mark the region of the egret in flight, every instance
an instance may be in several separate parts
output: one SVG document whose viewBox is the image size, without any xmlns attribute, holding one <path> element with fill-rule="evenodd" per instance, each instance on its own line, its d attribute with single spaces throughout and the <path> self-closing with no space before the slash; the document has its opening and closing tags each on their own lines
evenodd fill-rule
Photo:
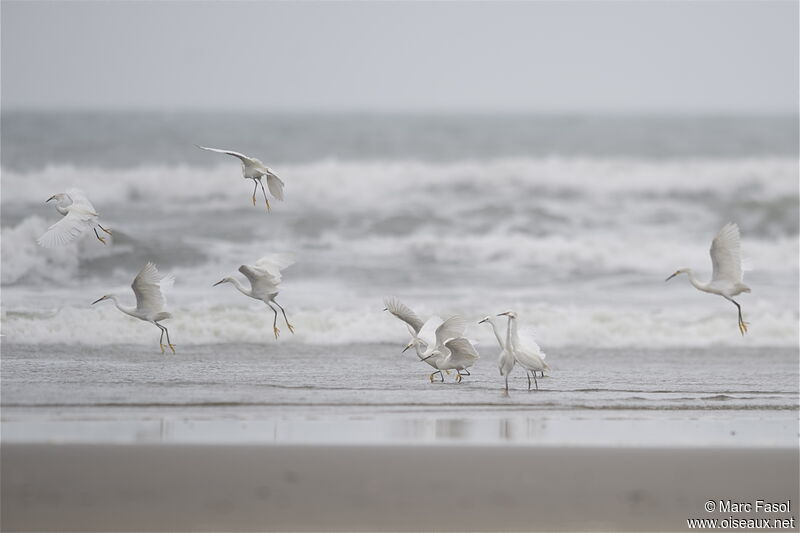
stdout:
<svg viewBox="0 0 800 533">
<path fill-rule="evenodd" d="M 515 365 L 516 361 L 510 348 L 510 328 L 507 327 L 505 340 L 500 334 L 496 317 L 487 316 L 478 323 L 488 323 L 492 328 L 494 334 L 501 348 L 501 351 L 498 357 L 497 363 L 501 376 L 505 377 L 505 390 L 508 391 L 508 377 Z"/>
<path fill-rule="evenodd" d="M 279 336 L 280 331 L 277 326 L 277 310 L 272 306 L 273 302 L 281 310 L 286 324 L 290 331 L 294 333 L 293 327 L 288 321 L 284 308 L 275 300 L 282 277 L 280 272 L 295 263 L 294 255 L 290 253 L 275 253 L 261 258 L 253 265 L 241 265 L 238 270 L 249 280 L 251 286 L 248 290 L 235 278 L 227 277 L 214 284 L 216 286 L 226 282 L 231 283 L 242 293 L 252 298 L 263 301 L 274 313 L 273 329 L 276 340 Z"/>
<path fill-rule="evenodd" d="M 394 298 L 388 298 L 384 300 L 386 310 L 405 323 L 413 339 L 406 346 L 403 351 L 404 352 L 413 347 L 419 359 L 437 370 L 430 375 L 431 382 L 437 373 L 444 382 L 443 374 L 437 364 L 439 359 L 444 357 L 442 350 L 437 354 L 433 354 L 439 348 L 444 348 L 444 342 L 450 339 L 461 337 L 466 327 L 466 322 L 459 316 L 452 317 L 446 321 L 442 321 L 439 317 L 432 317 L 423 323 L 422 319 L 406 305 Z M 420 345 L 425 345 L 425 352 L 420 350 Z"/>
<path fill-rule="evenodd" d="M 680 274 L 686 273 L 691 284 L 700 291 L 719 295 L 731 302 L 738 308 L 738 324 L 740 332 L 743 336 L 747 331 L 748 323 L 743 321 L 742 312 L 739 303 L 732 298 L 742 292 L 750 293 L 751 289 L 743 283 L 743 277 L 740 244 L 740 233 L 737 224 L 728 222 L 719 232 L 713 240 L 710 249 L 713 271 L 711 281 L 703 283 L 696 279 L 693 271 L 689 268 L 681 268 L 666 279 L 667 281 Z"/>
<path fill-rule="evenodd" d="M 528 390 L 531 390 L 531 373 L 537 390 L 538 390 L 538 382 L 536 379 L 536 371 L 541 371 L 543 376 L 544 370 L 551 370 L 545 361 L 545 355 L 533 339 L 521 336 L 518 331 L 517 324 L 517 315 L 512 311 L 508 311 L 497 316 L 508 316 L 507 347 L 510 340 L 510 348 L 517 363 L 525 369 L 528 380 Z"/>
<path fill-rule="evenodd" d="M 64 217 L 58 222 L 49 227 L 47 231 L 37 239 L 38 244 L 46 248 L 51 248 L 71 242 L 76 240 L 89 230 L 93 230 L 98 240 L 106 245 L 106 239 L 97 233 L 98 228 L 111 236 L 111 230 L 105 228 L 99 224 L 99 215 L 84 193 L 77 189 L 70 189 L 65 192 L 56 194 L 50 197 L 46 202 L 56 200 L 55 209 Z"/>
<path fill-rule="evenodd" d="M 205 150 L 229 155 L 237 158 L 241 161 L 243 178 L 254 180 L 254 189 L 252 197 L 254 207 L 256 203 L 256 194 L 258 186 L 260 185 L 265 198 L 267 210 L 270 211 L 270 204 L 261 178 L 266 178 L 268 187 L 272 196 L 279 201 L 283 201 L 283 191 L 284 183 L 270 168 L 266 166 L 258 159 L 249 157 L 238 152 L 195 145 L 199 148 Z"/>
<path fill-rule="evenodd" d="M 171 314 L 165 311 L 166 303 L 164 291 L 169 289 L 174 283 L 174 277 L 170 275 L 164 276 L 160 275 L 155 264 L 148 262 L 137 275 L 131 286 L 136 297 L 137 307 L 125 307 L 119 304 L 116 295 L 106 295 L 93 302 L 92 305 L 104 300 L 111 299 L 120 311 L 135 318 L 154 324 L 161 330 L 160 344 L 161 352 L 165 353 L 165 346 L 163 340 L 166 333 L 167 345 L 175 354 L 175 347 L 170 340 L 168 329 L 158 322 L 172 318 Z"/>
</svg>

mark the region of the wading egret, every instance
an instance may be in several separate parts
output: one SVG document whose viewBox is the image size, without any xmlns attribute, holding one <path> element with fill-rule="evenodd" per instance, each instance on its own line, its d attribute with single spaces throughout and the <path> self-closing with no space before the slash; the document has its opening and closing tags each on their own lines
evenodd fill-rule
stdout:
<svg viewBox="0 0 800 533">
<path fill-rule="evenodd" d="M 466 338 L 461 337 L 457 338 L 450 338 L 444 341 L 441 347 L 434 349 L 432 353 L 422 360 L 432 359 L 435 363 L 435 367 L 439 370 L 440 376 L 442 370 L 456 370 L 457 374 L 455 378 L 456 382 L 460 384 L 463 375 L 471 375 L 468 370 L 475 362 L 480 357 L 472 343 Z"/>
<path fill-rule="evenodd" d="M 507 337 L 510 341 L 511 350 L 516 361 L 519 365 L 525 368 L 528 379 L 528 391 L 531 387 L 531 373 L 538 391 L 538 382 L 536 379 L 536 371 L 543 372 L 550 369 L 544 360 L 545 356 L 533 339 L 527 338 L 523 339 L 519 334 L 517 327 L 517 315 L 512 311 L 508 311 L 497 316 L 508 316 L 508 329 Z"/>
<path fill-rule="evenodd" d="M 283 314 L 285 322 L 291 333 L 295 333 L 293 327 L 289 322 L 284 309 L 275 299 L 279 292 L 279 287 L 282 277 L 280 272 L 295 263 L 294 255 L 290 253 L 276 253 L 261 258 L 253 265 L 241 265 L 238 270 L 249 280 L 251 288 L 247 289 L 235 278 L 227 277 L 214 284 L 216 286 L 225 283 L 232 283 L 239 291 L 247 296 L 264 302 L 274 313 L 273 329 L 276 340 L 279 336 L 280 331 L 277 327 L 277 310 L 270 304 L 275 303 Z"/>
<path fill-rule="evenodd" d="M 478 323 L 488 323 L 491 327 L 501 349 L 497 362 L 498 367 L 501 376 L 505 377 L 505 390 L 508 391 L 508 377 L 515 365 L 516 361 L 510 349 L 510 343 L 508 338 L 510 334 L 510 328 L 507 327 L 505 339 L 501 336 L 499 330 L 496 318 L 487 316 Z"/>
<path fill-rule="evenodd" d="M 229 155 L 240 159 L 242 166 L 242 170 L 243 178 L 254 180 L 254 189 L 252 197 L 254 207 L 256 203 L 256 194 L 258 186 L 260 185 L 265 198 L 267 210 L 270 211 L 270 206 L 262 180 L 262 178 L 266 177 L 268 187 L 272 196 L 279 201 L 283 201 L 283 191 L 284 183 L 270 168 L 266 166 L 258 159 L 249 157 L 238 152 L 195 145 L 199 148 L 205 150 Z"/>
<path fill-rule="evenodd" d="M 419 359 L 425 362 L 437 370 L 430 375 L 430 381 L 438 373 L 444 382 L 444 378 L 437 364 L 438 359 L 444 356 L 441 354 L 430 357 L 436 349 L 442 347 L 444 342 L 449 339 L 461 337 L 466 327 L 466 322 L 459 316 L 452 317 L 446 321 L 442 321 L 439 317 L 431 317 L 424 324 L 417 314 L 407 306 L 395 298 L 384 299 L 385 309 L 399 319 L 406 323 L 412 339 L 406 346 L 403 351 L 404 352 L 413 347 Z M 420 345 L 425 345 L 425 352 L 420 350 Z"/>
<path fill-rule="evenodd" d="M 137 305 L 130 308 L 121 306 L 115 295 L 106 295 L 93 302 L 92 305 L 104 300 L 111 299 L 119 310 L 133 317 L 156 325 L 161 331 L 160 343 L 161 353 L 166 352 L 163 340 L 166 333 L 167 345 L 175 354 L 175 346 L 171 342 L 167 328 L 158 322 L 172 318 L 171 314 L 165 311 L 166 303 L 164 291 L 169 289 L 174 283 L 174 277 L 170 275 L 164 276 L 160 275 L 155 264 L 148 262 L 137 275 L 131 286 L 136 297 Z"/>
<path fill-rule="evenodd" d="M 664 281 L 668 281 L 679 274 L 686 273 L 691 284 L 700 291 L 719 295 L 733 303 L 738 309 L 738 324 L 740 332 L 743 336 L 747 331 L 748 323 L 744 322 L 740 305 L 732 297 L 744 292 L 750 293 L 751 289 L 743 283 L 740 244 L 740 233 L 737 224 L 728 222 L 719 232 L 713 240 L 710 249 L 713 268 L 712 278 L 709 282 L 703 283 L 696 279 L 693 272 L 690 268 L 683 268 L 679 269 Z"/>
<path fill-rule="evenodd" d="M 38 244 L 46 248 L 50 248 L 71 242 L 79 238 L 87 231 L 93 230 L 98 240 L 106 245 L 105 238 L 99 235 L 97 227 L 111 236 L 111 231 L 101 226 L 98 219 L 98 213 L 83 192 L 77 189 L 70 189 L 65 192 L 56 194 L 50 197 L 46 202 L 56 200 L 55 209 L 64 217 L 58 222 L 49 227 L 43 235 L 37 239 Z"/>
</svg>

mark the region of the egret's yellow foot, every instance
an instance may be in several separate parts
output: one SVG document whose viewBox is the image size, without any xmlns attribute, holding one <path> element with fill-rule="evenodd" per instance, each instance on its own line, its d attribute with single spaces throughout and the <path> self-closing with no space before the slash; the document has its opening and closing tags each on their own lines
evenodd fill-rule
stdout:
<svg viewBox="0 0 800 533">
<path fill-rule="evenodd" d="M 97 235 L 97 239 L 105 245 L 106 243 L 106 239 L 101 236 Z"/>
<path fill-rule="evenodd" d="M 268 212 L 272 212 L 271 211 L 270 205 L 268 200 L 266 200 L 266 207 Z"/>
<path fill-rule="evenodd" d="M 170 348 L 173 354 L 177 353 L 176 352 L 175 347 L 175 345 L 170 343 L 168 345 Z"/>
<path fill-rule="evenodd" d="M 256 204 L 256 196 L 254 195 L 252 197 L 252 201 L 254 207 Z"/>
<path fill-rule="evenodd" d="M 103 231 L 109 235 L 112 235 L 112 231 L 109 229 L 104 228 L 101 226 L 100 226 L 102 231 Z"/>
<path fill-rule="evenodd" d="M 294 334 L 294 329 L 292 325 L 287 323 L 287 326 L 292 334 Z"/>
<path fill-rule="evenodd" d="M 435 372 L 433 373 L 429 376 L 429 378 L 431 383 L 435 382 L 434 381 L 434 375 L 437 373 Z"/>
<path fill-rule="evenodd" d="M 448 369 L 444 371 L 448 374 L 446 375 L 449 375 L 451 374 L 451 371 L 452 370 Z"/>
<path fill-rule="evenodd" d="M 273 331 L 274 329 L 274 334 L 276 339 L 278 339 L 280 332 L 279 328 L 276 327 L 278 326 L 274 326 Z"/>
<path fill-rule="evenodd" d="M 460 383 L 462 380 L 462 376 L 459 374 L 458 374 L 455 379 L 457 383 Z"/>
<path fill-rule="evenodd" d="M 161 353 L 164 354 L 165 352 L 165 346 L 164 344 L 160 344 Z"/>
</svg>

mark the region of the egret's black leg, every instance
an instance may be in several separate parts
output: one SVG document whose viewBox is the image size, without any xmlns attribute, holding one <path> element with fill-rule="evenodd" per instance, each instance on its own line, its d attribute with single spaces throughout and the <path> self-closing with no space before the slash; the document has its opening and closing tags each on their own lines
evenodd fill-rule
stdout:
<svg viewBox="0 0 800 533">
<path fill-rule="evenodd" d="M 535 387 L 537 391 L 539 390 L 538 386 L 538 382 L 536 379 L 535 371 L 533 377 L 534 379 Z"/>
<path fill-rule="evenodd" d="M 468 369 L 464 368 L 466 369 L 462 369 L 462 371 L 466 374 L 464 375 L 471 376 L 471 374 L 468 370 Z"/>
<path fill-rule="evenodd" d="M 109 229 L 105 228 L 101 225 L 98 222 L 98 227 L 100 227 L 102 231 L 106 232 L 107 234 L 112 235 L 112 231 Z"/>
<path fill-rule="evenodd" d="M 508 392 L 508 375 L 506 375 L 505 378 L 505 391 Z"/>
<path fill-rule="evenodd" d="M 253 179 L 254 183 L 254 190 L 252 196 L 252 201 L 254 207 L 256 204 L 256 194 L 258 186 L 258 182 L 255 178 Z"/>
<path fill-rule="evenodd" d="M 725 298 L 730 301 L 736 305 L 738 313 L 738 323 L 741 335 L 744 335 L 747 331 L 747 327 L 748 323 L 744 322 L 742 314 L 741 307 L 736 301 L 731 298 Z"/>
<path fill-rule="evenodd" d="M 176 353 L 175 349 L 175 345 L 172 344 L 170 339 L 168 330 L 166 326 L 160 326 L 166 334 L 167 342 L 168 345 L 172 351 L 173 354 Z"/>
<path fill-rule="evenodd" d="M 94 232 L 98 240 L 105 245 L 106 243 L 105 239 L 99 235 L 96 229 L 93 229 Z"/>
<path fill-rule="evenodd" d="M 155 325 L 161 330 L 161 334 L 159 342 L 162 354 L 165 352 L 164 347 L 163 340 L 165 333 L 164 328 L 160 325 L 159 324 L 154 322 Z"/>
<path fill-rule="evenodd" d="M 258 178 L 258 184 L 260 184 L 266 202 L 266 206 L 269 213 L 270 210 L 270 206 L 265 189 L 262 180 L 262 178 Z"/>
<path fill-rule="evenodd" d="M 273 303 L 279 307 L 284 317 L 287 326 L 293 334 L 293 326 L 289 323 L 284 309 L 277 301 L 273 299 L 272 302 Z"/>
<path fill-rule="evenodd" d="M 276 340 L 279 336 L 280 331 L 277 327 L 277 320 L 278 316 L 277 311 L 268 301 L 267 303 L 268 307 L 272 310 L 274 314 L 273 329 Z"/>
<path fill-rule="evenodd" d="M 527 371 L 526 369 L 526 374 L 528 381 L 528 388 L 529 392 L 531 390 L 531 386 L 530 371 Z"/>
</svg>

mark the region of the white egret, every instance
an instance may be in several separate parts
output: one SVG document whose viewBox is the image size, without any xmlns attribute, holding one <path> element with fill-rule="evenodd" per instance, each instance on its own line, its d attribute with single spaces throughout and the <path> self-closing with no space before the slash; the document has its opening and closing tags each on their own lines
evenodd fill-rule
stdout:
<svg viewBox="0 0 800 533">
<path fill-rule="evenodd" d="M 238 270 L 249 280 L 251 286 L 248 290 L 235 278 L 227 277 L 214 284 L 216 286 L 226 282 L 231 283 L 242 293 L 252 298 L 263 301 L 274 313 L 273 329 L 276 340 L 279 336 L 280 331 L 277 326 L 277 310 L 270 304 L 275 303 L 283 314 L 285 322 L 290 331 L 294 334 L 294 327 L 289 323 L 284 309 L 275 299 L 279 292 L 279 287 L 282 277 L 281 272 L 296 262 L 292 253 L 275 253 L 261 258 L 253 265 L 241 265 Z"/>
<path fill-rule="evenodd" d="M 461 337 L 466 327 L 466 322 L 460 316 L 455 316 L 443 322 L 439 317 L 431 317 L 424 324 L 417 314 L 404 304 L 395 298 L 388 298 L 384 300 L 386 310 L 407 324 L 412 339 L 406 346 L 403 351 L 404 352 L 413 347 L 419 359 L 437 370 L 430 375 L 430 381 L 438 373 L 444 382 L 444 377 L 437 365 L 438 359 L 444 356 L 444 354 L 434 355 L 433 352 L 438 348 L 443 347 L 444 342 L 449 339 Z M 423 353 L 419 346 L 424 344 L 426 349 Z"/>
<path fill-rule="evenodd" d="M 229 155 L 240 159 L 242 166 L 242 174 L 245 179 L 252 179 L 254 182 L 254 189 L 252 197 L 254 207 L 256 203 L 256 194 L 258 186 L 260 185 L 265 198 L 267 210 L 270 211 L 270 206 L 262 180 L 262 178 L 266 177 L 268 187 L 272 196 L 279 201 L 283 200 L 283 192 L 284 182 L 268 167 L 258 159 L 249 157 L 238 152 L 195 145 L 199 148 L 205 150 Z"/>
<path fill-rule="evenodd" d="M 106 240 L 97 231 L 97 227 L 111 236 L 111 230 L 105 228 L 99 224 L 99 215 L 84 193 L 78 189 L 70 189 L 65 192 L 52 195 L 46 202 L 56 199 L 56 210 L 64 217 L 58 222 L 49 227 L 47 231 L 37 239 L 37 243 L 46 248 L 50 248 L 68 243 L 76 240 L 83 235 L 85 231 L 93 230 L 98 240 L 106 245 Z"/>
<path fill-rule="evenodd" d="M 468 339 L 461 337 L 456 338 L 450 338 L 444 341 L 441 346 L 433 350 L 431 354 L 421 360 L 426 361 L 431 358 L 440 374 L 442 370 L 456 370 L 457 374 L 455 378 L 456 382 L 461 383 L 463 375 L 471 375 L 468 370 L 475 362 L 480 357 L 472 344 Z"/>
<path fill-rule="evenodd" d="M 119 310 L 133 317 L 156 325 L 161 331 L 160 343 L 161 353 L 165 352 L 163 340 L 166 333 L 167 345 L 175 354 L 175 345 L 171 343 L 168 330 L 165 326 L 159 324 L 160 321 L 172 318 L 171 313 L 165 311 L 166 303 L 164 291 L 169 289 L 174 283 L 174 277 L 170 275 L 164 276 L 160 275 L 155 264 L 148 262 L 137 275 L 131 286 L 136 297 L 137 307 L 123 307 L 118 301 L 116 295 L 106 295 L 93 302 L 92 305 L 104 300 L 111 299 Z"/>
<path fill-rule="evenodd" d="M 505 390 L 508 391 L 508 377 L 515 365 L 516 361 L 510 349 L 510 328 L 507 327 L 505 340 L 501 335 L 498 329 L 497 321 L 494 317 L 488 316 L 478 322 L 479 324 L 485 322 L 489 323 L 498 342 L 501 348 L 501 351 L 498 357 L 497 363 L 501 376 L 505 377 Z"/>
<path fill-rule="evenodd" d="M 693 272 L 690 268 L 681 268 L 666 279 L 667 281 L 680 274 L 686 273 L 691 284 L 700 291 L 719 295 L 731 302 L 738 308 L 738 324 L 740 332 L 743 336 L 747 331 L 748 323 L 743 321 L 741 306 L 732 297 L 744 292 L 750 293 L 751 289 L 743 283 L 743 277 L 740 244 L 740 233 L 737 224 L 728 222 L 719 232 L 713 240 L 710 248 L 713 270 L 711 281 L 703 283 L 696 279 Z"/>
<path fill-rule="evenodd" d="M 531 339 L 527 339 L 523 340 L 520 336 L 517 327 L 517 315 L 512 311 L 508 311 L 497 316 L 508 316 L 508 327 L 507 338 L 510 342 L 510 348 L 517 363 L 525 369 L 528 380 L 528 391 L 531 387 L 531 373 L 538 391 L 538 383 L 535 372 L 538 371 L 542 372 L 551 369 L 544 360 L 543 353 L 537 344 Z"/>
</svg>

